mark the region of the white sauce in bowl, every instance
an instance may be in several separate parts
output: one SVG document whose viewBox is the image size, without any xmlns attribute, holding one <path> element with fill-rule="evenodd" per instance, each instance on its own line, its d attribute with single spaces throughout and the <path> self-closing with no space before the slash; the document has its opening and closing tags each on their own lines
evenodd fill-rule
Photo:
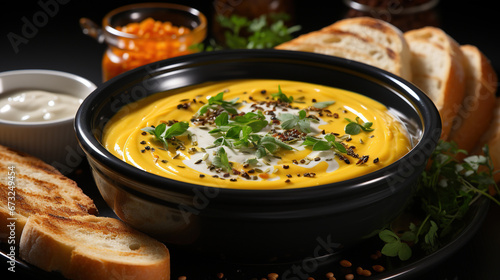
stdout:
<svg viewBox="0 0 500 280">
<path fill-rule="evenodd" d="M 58 120 L 74 116 L 83 100 L 79 98 L 70 95 L 40 90 L 23 90 L 21 91 L 16 91 L 6 94 L 2 94 L 0 97 L 0 119 L 11 121 L 26 122 L 38 122 Z"/>
</svg>

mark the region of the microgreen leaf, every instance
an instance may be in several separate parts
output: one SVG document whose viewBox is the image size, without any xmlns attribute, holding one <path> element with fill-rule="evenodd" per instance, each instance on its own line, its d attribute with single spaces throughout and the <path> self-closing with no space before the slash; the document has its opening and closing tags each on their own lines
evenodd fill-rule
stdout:
<svg viewBox="0 0 500 280">
<path fill-rule="evenodd" d="M 281 123 L 281 127 L 286 130 L 295 128 L 305 133 L 311 133 L 310 122 L 312 120 L 306 117 L 307 114 L 305 110 L 300 110 L 298 114 L 298 115 L 287 113 L 283 113 L 278 116 L 278 120 L 279 119 Z"/>
<path fill-rule="evenodd" d="M 313 107 L 320 109 L 323 109 L 335 103 L 335 101 L 325 101 L 321 102 L 317 102 L 313 104 Z"/>
<path fill-rule="evenodd" d="M 347 153 L 347 149 L 339 142 L 338 142 L 333 134 L 329 134 L 324 137 L 326 141 L 309 136 L 308 135 L 302 144 L 303 145 L 308 146 L 312 146 L 312 150 L 317 151 L 321 151 L 333 149 L 337 152 L 342 153 Z"/>
<path fill-rule="evenodd" d="M 402 261 L 407 260 L 412 256 L 412 251 L 408 244 L 402 241 L 399 236 L 394 233 L 393 231 L 389 230 L 383 230 L 379 232 L 379 238 L 386 243 L 382 248 L 381 253 L 385 255 L 390 257 L 394 257 L 398 256 Z"/>
<path fill-rule="evenodd" d="M 208 103 L 202 106 L 197 113 L 199 115 L 203 115 L 210 109 L 214 109 L 222 108 L 228 112 L 232 114 L 237 114 L 237 110 L 235 109 L 241 104 L 237 102 L 239 98 L 236 98 L 232 100 L 228 101 L 224 100 L 223 98 L 224 92 L 221 92 L 216 95 L 211 97 L 208 99 Z"/>
<path fill-rule="evenodd" d="M 390 230 L 384 230 L 379 233 L 379 237 L 386 243 L 382 251 L 384 255 L 395 256 L 395 250 L 400 259 L 404 260 L 409 258 L 411 251 L 403 241 L 411 242 L 427 253 L 431 253 L 437 250 L 443 244 L 442 240 L 446 240 L 456 235 L 458 230 L 462 230 L 463 220 L 472 204 L 482 196 L 500 205 L 498 198 L 498 187 L 493 178 L 493 168 L 487 146 L 483 150 L 483 155 L 474 155 L 461 160 L 466 152 L 458 148 L 454 142 L 447 142 L 441 140 L 431 155 L 429 165 L 420 175 L 413 203 L 420 214 L 421 210 L 426 215 L 416 223 L 410 223 L 409 230 L 403 233 L 400 238 L 401 245 L 396 245 L 397 241 L 388 240 Z M 496 195 L 490 193 L 491 188 L 495 191 Z"/>
<path fill-rule="evenodd" d="M 220 147 L 215 156 L 212 162 L 213 165 L 224 170 L 228 172 L 232 169 L 230 162 L 229 162 L 227 154 L 224 148 L 222 147 Z"/>
<path fill-rule="evenodd" d="M 374 124 L 371 122 L 366 122 L 360 123 L 361 119 L 357 116 L 355 121 L 354 121 L 348 118 L 344 118 L 349 122 L 345 127 L 345 133 L 352 135 L 356 135 L 360 133 L 362 130 L 366 132 L 370 132 L 374 130 L 374 129 L 370 127 Z"/>
<path fill-rule="evenodd" d="M 288 96 L 283 93 L 280 86 L 278 86 L 278 92 L 276 93 L 271 94 L 272 98 L 275 99 L 275 98 L 283 102 L 290 103 L 292 103 L 294 99 L 293 100 L 293 96 Z"/>
<path fill-rule="evenodd" d="M 151 127 L 147 127 L 140 129 L 156 137 L 154 138 L 159 141 L 163 144 L 165 149 L 168 149 L 168 140 L 175 136 L 179 136 L 183 134 L 188 130 L 189 126 L 188 122 L 183 121 L 181 122 L 177 122 L 175 123 L 167 129 L 167 125 L 164 123 L 159 124 L 155 128 Z"/>
</svg>

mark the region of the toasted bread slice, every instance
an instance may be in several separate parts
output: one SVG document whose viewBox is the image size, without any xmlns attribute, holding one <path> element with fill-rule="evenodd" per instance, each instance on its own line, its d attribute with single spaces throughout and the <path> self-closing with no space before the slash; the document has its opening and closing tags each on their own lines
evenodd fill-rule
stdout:
<svg viewBox="0 0 500 280">
<path fill-rule="evenodd" d="M 290 41 L 277 46 L 276 49 L 312 52 L 336 56 L 345 58 L 365 63 L 388 71 L 409 80 L 411 79 L 411 70 L 409 62 L 411 57 L 408 46 L 401 31 L 394 26 L 381 20 L 367 17 L 351 18 L 338 21 L 320 30 L 311 32 L 300 36 Z"/>
<path fill-rule="evenodd" d="M 411 50 L 411 64 L 413 77 L 411 81 L 427 94 L 434 103 L 439 111 L 443 125 L 441 139 L 447 140 L 451 130 L 453 122 L 461 107 L 465 94 L 465 81 L 464 58 L 459 44 L 442 30 L 434 27 L 425 27 L 423 28 L 405 32 L 404 36 Z"/>
<path fill-rule="evenodd" d="M 493 117 L 496 95 L 498 79 L 495 71 L 487 58 L 477 47 L 470 45 L 464 45 L 460 47 L 464 56 L 466 64 L 466 84 L 465 97 L 463 101 L 462 106 L 458 114 L 455 118 L 453 124 L 448 140 L 456 142 L 459 148 L 464 149 L 470 152 L 477 146 L 480 138 L 487 130 Z"/>
<path fill-rule="evenodd" d="M 4 146 L 0 146 L 0 198 L 0 242 L 5 242 L 11 234 L 10 228 L 6 226 L 11 223 L 15 224 L 15 240 L 19 241 L 23 228 L 29 216 L 36 213 L 66 216 L 96 214 L 97 209 L 92 200 L 82 192 L 75 182 L 62 175 L 53 167 L 36 158 L 20 152 L 15 151 Z"/>
<path fill-rule="evenodd" d="M 495 182 L 500 182 L 500 97 L 496 97 L 495 106 L 493 113 L 493 117 L 486 131 L 482 136 L 476 149 L 475 153 L 480 154 L 482 148 L 487 144 L 489 148 L 489 153 L 491 157 L 495 172 L 494 176 Z"/>
<path fill-rule="evenodd" d="M 70 279 L 132 279 L 136 280 L 143 279 L 170 279 L 170 257 L 169 252 L 165 245 L 148 236 L 133 229 L 117 219 L 89 215 L 83 216 L 64 217 L 53 215 L 31 215 L 28 219 L 20 241 L 20 257 L 46 271 L 58 271 L 64 276 Z"/>
</svg>

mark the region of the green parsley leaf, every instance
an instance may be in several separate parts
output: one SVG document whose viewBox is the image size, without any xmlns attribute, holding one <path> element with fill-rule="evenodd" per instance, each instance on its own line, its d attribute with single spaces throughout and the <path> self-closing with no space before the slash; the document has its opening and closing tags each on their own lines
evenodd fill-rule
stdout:
<svg viewBox="0 0 500 280">
<path fill-rule="evenodd" d="M 307 112 L 306 114 L 305 110 L 300 110 L 298 114 L 298 115 L 287 113 L 283 113 L 278 116 L 278 120 L 279 119 L 281 123 L 281 127 L 286 130 L 295 128 L 305 133 L 309 133 L 311 132 L 310 123 L 311 119 L 306 117 Z"/>
<path fill-rule="evenodd" d="M 277 152 L 278 150 L 283 149 L 288 150 L 292 150 L 293 148 L 285 143 L 271 136 L 263 136 L 257 144 L 257 151 L 256 156 L 257 158 L 261 158 L 267 155 L 268 153 L 273 154 Z"/>
<path fill-rule="evenodd" d="M 361 119 L 357 116 L 355 121 L 348 119 L 350 118 L 344 118 L 349 122 L 346 126 L 345 129 L 345 133 L 352 135 L 356 135 L 360 133 L 361 131 L 362 130 L 366 132 L 370 132 L 374 130 L 374 129 L 370 127 L 374 124 L 372 122 L 368 122 L 360 123 Z"/>
<path fill-rule="evenodd" d="M 335 136 L 333 134 L 329 134 L 324 136 L 325 141 L 309 136 L 308 135 L 302 144 L 303 145 L 308 146 L 312 146 L 312 150 L 317 151 L 321 151 L 333 149 L 337 152 L 342 153 L 347 153 L 347 150 L 344 145 L 337 141 L 336 140 Z"/>
<path fill-rule="evenodd" d="M 228 101 L 223 100 L 223 98 L 224 92 L 220 92 L 215 96 L 213 96 L 208 99 L 208 103 L 202 106 L 196 114 L 201 115 L 205 114 L 209 109 L 217 110 L 215 109 L 222 108 L 232 114 L 237 114 L 237 110 L 235 109 L 241 104 L 236 102 L 240 99 L 236 98 L 232 100 Z"/>
<path fill-rule="evenodd" d="M 399 236 L 390 230 L 384 230 L 379 233 L 379 238 L 386 243 L 382 248 L 381 253 L 385 255 L 390 257 L 394 257 L 398 256 L 402 261 L 407 260 L 412 256 L 412 251 L 408 244 L 402 241 Z"/>
<path fill-rule="evenodd" d="M 313 104 L 313 107 L 320 109 L 322 109 L 328 107 L 328 106 L 333 104 L 336 102 L 334 101 L 324 101 L 322 102 L 317 102 Z"/>
<path fill-rule="evenodd" d="M 443 241 L 453 237 L 458 231 L 462 230 L 463 224 L 462 220 L 468 212 L 471 205 L 481 197 L 486 197 L 498 205 L 500 205 L 498 198 L 498 187 L 493 178 L 493 168 L 487 145 L 483 150 L 483 155 L 473 155 L 462 160 L 463 154 L 467 154 L 464 150 L 458 149 L 455 143 L 441 140 L 431 155 L 429 167 L 422 172 L 417 187 L 413 203 L 415 211 L 424 213 L 422 220 L 415 223 L 410 223 L 409 230 L 403 233 L 400 239 L 414 244 L 427 253 L 431 253 L 439 249 Z M 411 250 L 402 245 L 396 250 L 397 244 L 387 238 L 389 230 L 384 230 L 379 233 L 379 237 L 386 243 L 382 251 L 384 255 L 395 256 L 395 250 L 401 260 L 407 259 Z M 497 192 L 496 197 L 489 193 L 491 187 Z"/>
<path fill-rule="evenodd" d="M 227 172 L 228 172 L 233 169 L 228 159 L 227 154 L 224 148 L 222 147 L 220 147 L 215 156 L 212 162 L 213 165 L 219 168 L 221 168 Z"/>
<path fill-rule="evenodd" d="M 168 140 L 175 136 L 179 136 L 183 134 L 188 130 L 189 126 L 188 122 L 183 121 L 175 123 L 167 129 L 166 123 L 161 123 L 154 128 L 152 127 L 145 127 L 140 130 L 147 132 L 152 135 L 154 135 L 156 140 L 160 141 L 164 146 L 165 149 L 168 149 Z"/>
<path fill-rule="evenodd" d="M 292 103 L 294 99 L 293 100 L 293 96 L 288 96 L 283 93 L 280 86 L 278 86 L 278 92 L 276 93 L 271 94 L 271 95 L 274 101 L 275 98 L 283 102 L 290 103 Z"/>
</svg>

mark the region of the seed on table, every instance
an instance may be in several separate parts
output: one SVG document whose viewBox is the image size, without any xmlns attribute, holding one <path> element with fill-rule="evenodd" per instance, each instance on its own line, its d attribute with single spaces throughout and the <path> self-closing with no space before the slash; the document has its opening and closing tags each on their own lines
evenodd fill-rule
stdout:
<svg viewBox="0 0 500 280">
<path fill-rule="evenodd" d="M 382 266 L 380 265 L 373 265 L 372 267 L 374 271 L 378 272 L 382 272 L 386 269 Z"/>
<path fill-rule="evenodd" d="M 352 263 L 347 260 L 341 260 L 340 263 L 341 266 L 344 267 L 351 267 L 352 265 Z"/>
<path fill-rule="evenodd" d="M 269 273 L 268 276 L 269 280 L 275 280 L 277 279 L 279 275 L 276 273 Z"/>
</svg>

